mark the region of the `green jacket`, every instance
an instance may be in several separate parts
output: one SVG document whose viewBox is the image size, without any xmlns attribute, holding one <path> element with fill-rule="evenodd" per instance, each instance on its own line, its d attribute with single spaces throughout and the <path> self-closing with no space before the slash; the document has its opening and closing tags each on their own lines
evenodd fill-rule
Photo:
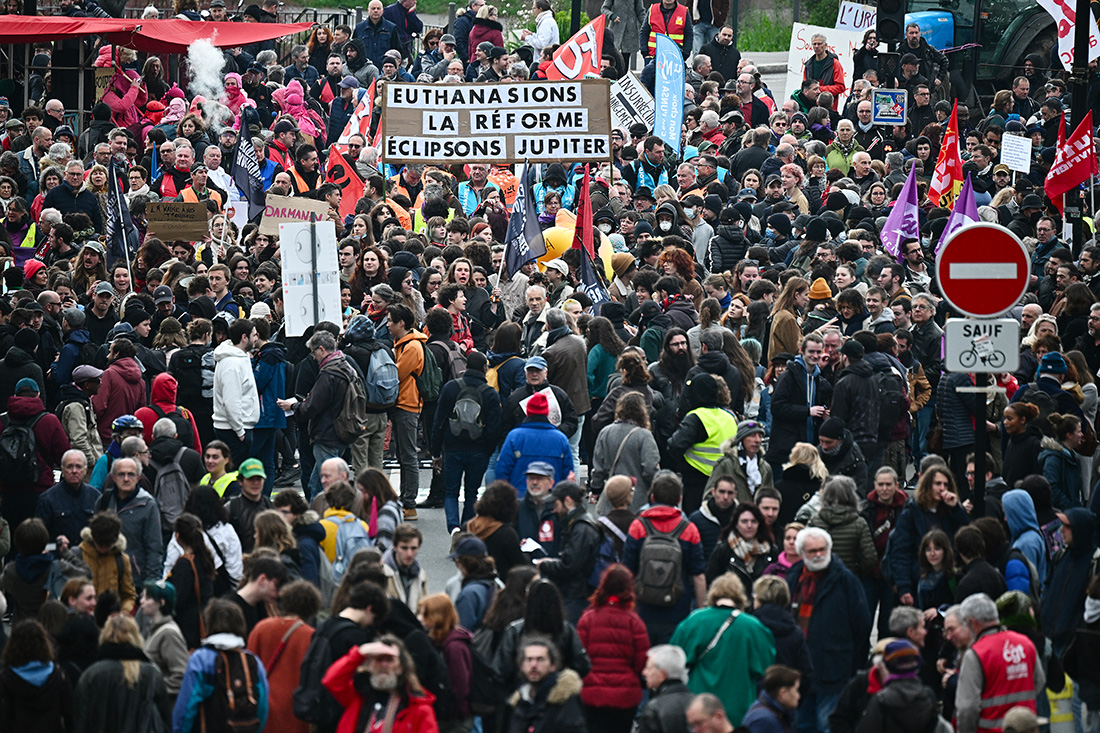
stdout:
<svg viewBox="0 0 1100 733">
<path fill-rule="evenodd" d="M 808 523 L 808 526 L 825 529 L 830 535 L 833 541 L 833 553 L 843 561 L 846 567 L 859 577 L 868 577 L 874 570 L 877 563 L 877 553 L 867 523 L 854 507 L 830 505 L 822 507 Z"/>
<path fill-rule="evenodd" d="M 704 494 L 708 497 L 719 477 L 728 476 L 733 477 L 737 493 L 737 503 L 755 503 L 753 493 L 749 488 L 747 475 L 739 460 L 738 452 L 739 446 L 739 441 L 736 436 L 723 442 L 722 449 L 723 455 L 716 464 L 706 484 Z M 761 476 L 760 487 L 774 487 L 773 467 L 764 458 L 762 451 L 758 458 L 758 464 Z"/>
<path fill-rule="evenodd" d="M 760 621 L 749 613 L 739 612 L 710 652 L 705 651 L 734 609 L 726 606 L 715 606 L 695 610 L 676 628 L 670 643 L 685 650 L 689 672 L 688 688 L 695 694 L 710 692 L 719 697 L 730 720 L 741 720 L 757 698 L 757 684 L 762 678 L 766 669 L 775 662 L 775 642 L 771 631 Z"/>
</svg>

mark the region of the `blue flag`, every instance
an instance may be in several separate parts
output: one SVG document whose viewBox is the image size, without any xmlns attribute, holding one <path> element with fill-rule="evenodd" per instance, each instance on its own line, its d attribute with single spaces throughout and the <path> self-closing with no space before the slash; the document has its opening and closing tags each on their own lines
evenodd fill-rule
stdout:
<svg viewBox="0 0 1100 733">
<path fill-rule="evenodd" d="M 654 95 L 656 112 L 654 134 L 659 137 L 678 155 L 681 149 L 681 140 L 685 84 L 685 66 L 680 47 L 668 35 L 658 34 L 656 44 L 655 67 L 655 86 Z"/>
<path fill-rule="evenodd" d="M 113 155 L 109 163 L 107 216 L 105 224 L 108 259 L 110 264 L 120 260 L 128 262 L 132 259 L 139 245 L 139 235 L 131 217 L 126 200 L 121 189 L 116 169 L 115 157 Z"/>
<path fill-rule="evenodd" d="M 504 264 L 510 278 L 526 263 L 545 254 L 546 248 L 538 218 L 534 200 L 529 188 L 528 175 L 530 168 L 525 162 L 523 174 L 521 178 L 509 220 L 505 238 L 505 259 Z"/>
</svg>

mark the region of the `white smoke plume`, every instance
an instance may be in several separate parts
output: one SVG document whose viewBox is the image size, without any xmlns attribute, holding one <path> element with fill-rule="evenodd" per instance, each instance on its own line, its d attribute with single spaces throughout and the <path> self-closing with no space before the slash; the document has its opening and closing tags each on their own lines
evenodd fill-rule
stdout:
<svg viewBox="0 0 1100 733">
<path fill-rule="evenodd" d="M 225 116 L 228 112 L 227 108 L 218 102 L 224 94 L 224 69 L 226 61 L 222 51 L 206 39 L 201 39 L 191 44 L 188 51 L 188 75 L 190 80 L 189 89 L 192 95 L 202 95 L 206 100 L 202 106 L 207 125 L 218 133 L 228 125 Z M 229 123 L 233 116 L 229 113 Z"/>
</svg>

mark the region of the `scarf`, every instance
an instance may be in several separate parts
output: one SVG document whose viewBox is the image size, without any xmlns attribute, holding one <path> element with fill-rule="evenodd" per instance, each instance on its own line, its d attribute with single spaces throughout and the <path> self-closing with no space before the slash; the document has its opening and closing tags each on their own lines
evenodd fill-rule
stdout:
<svg viewBox="0 0 1100 733">
<path fill-rule="evenodd" d="M 856 122 L 860 130 L 864 132 L 868 132 L 872 130 L 874 126 L 873 122 L 869 123 L 865 126 L 862 122 Z"/>
<path fill-rule="evenodd" d="M 876 667 L 872 667 L 868 673 L 868 679 L 867 690 L 868 696 L 872 696 L 883 689 L 884 683 L 879 677 L 879 672 Z"/>
<path fill-rule="evenodd" d="M 751 493 L 755 494 L 755 489 L 761 485 L 762 481 L 762 477 L 759 465 L 759 456 L 752 457 L 742 456 L 740 459 L 741 463 L 745 470 L 749 488 Z"/>
<path fill-rule="evenodd" d="M 847 144 L 842 143 L 838 138 L 834 139 L 832 144 L 835 149 L 840 152 L 846 157 L 850 156 L 853 152 L 856 142 L 854 138 Z"/>
<path fill-rule="evenodd" d="M 795 600 L 797 604 L 796 620 L 804 635 L 808 636 L 808 626 L 813 612 L 819 575 L 810 571 L 804 566 L 801 572 L 799 580 L 799 588 Z"/>
<path fill-rule="evenodd" d="M 467 524 L 467 530 L 479 538 L 484 540 L 492 534 L 503 525 L 501 521 L 485 516 L 478 515 L 471 519 Z"/>
<path fill-rule="evenodd" d="M 663 300 L 660 304 L 663 311 L 667 312 L 672 305 L 676 302 L 685 299 L 685 296 L 681 293 L 675 294 Z"/>
<path fill-rule="evenodd" d="M 718 522 L 721 527 L 726 526 L 732 517 L 736 505 L 732 505 L 724 511 L 718 509 L 713 495 L 707 502 L 708 509 Z"/>
<path fill-rule="evenodd" d="M 369 516 L 368 535 L 372 540 L 377 536 L 378 530 L 378 498 L 373 496 L 372 495 Z"/>
<path fill-rule="evenodd" d="M 755 539 L 749 540 L 742 538 L 732 532 L 729 541 L 732 553 L 743 561 L 747 566 L 751 566 L 756 557 L 767 553 L 770 549 L 769 543 L 765 542 L 761 542 Z"/>
</svg>

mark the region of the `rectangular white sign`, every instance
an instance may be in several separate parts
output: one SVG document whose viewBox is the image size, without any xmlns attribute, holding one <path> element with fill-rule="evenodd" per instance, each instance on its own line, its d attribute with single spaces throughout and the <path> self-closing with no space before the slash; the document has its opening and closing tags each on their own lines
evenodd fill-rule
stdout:
<svg viewBox="0 0 1100 733">
<path fill-rule="evenodd" d="M 803 75 L 804 62 L 814 55 L 810 39 L 816 34 L 820 33 L 826 38 L 828 50 L 834 53 L 840 61 L 841 69 L 840 79 L 833 79 L 844 88 L 836 100 L 835 109 L 842 109 L 852 83 L 852 77 L 854 69 L 853 55 L 861 47 L 863 31 L 836 29 L 799 23 L 795 23 L 792 28 L 787 67 L 786 89 L 783 99 L 790 97 L 792 93 L 799 91 Z"/>
<path fill-rule="evenodd" d="M 1019 368 L 1019 322 L 1013 319 L 982 319 L 955 318 L 947 320 L 945 331 L 945 369 L 949 372 L 982 373 L 1012 373 Z"/>
<path fill-rule="evenodd" d="M 634 73 L 629 72 L 611 85 L 611 110 L 613 126 L 627 131 L 631 125 L 638 123 L 646 124 L 647 129 L 653 129 L 655 121 L 655 103 L 652 95 L 639 80 Z"/>
<path fill-rule="evenodd" d="M 875 27 L 877 18 L 877 7 L 846 1 L 841 2 L 836 23 L 836 29 L 843 30 L 863 31 Z"/>
<path fill-rule="evenodd" d="M 1002 138 L 1002 147 L 1000 161 L 1014 171 L 1025 174 L 1030 173 L 1031 165 L 1032 142 L 1030 138 L 1006 133 Z"/>
</svg>

